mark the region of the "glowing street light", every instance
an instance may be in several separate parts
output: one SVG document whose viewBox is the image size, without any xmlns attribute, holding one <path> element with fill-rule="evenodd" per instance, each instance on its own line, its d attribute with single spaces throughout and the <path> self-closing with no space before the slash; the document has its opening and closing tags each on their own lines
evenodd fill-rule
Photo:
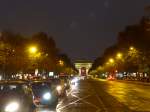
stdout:
<svg viewBox="0 0 150 112">
<path fill-rule="evenodd" d="M 63 64 L 65 63 L 61 60 L 59 60 L 60 67 L 61 66 L 65 65 Z"/>
<path fill-rule="evenodd" d="M 110 63 L 114 63 L 114 59 L 112 58 L 110 58 L 109 61 Z"/>
<path fill-rule="evenodd" d="M 128 49 L 133 50 L 134 50 L 134 47 L 132 46 Z"/>
<path fill-rule="evenodd" d="M 37 47 L 33 46 L 29 48 L 29 52 L 33 54 L 37 52 Z"/>
<path fill-rule="evenodd" d="M 118 53 L 117 55 L 117 59 L 121 59 L 122 57 L 122 53 Z"/>
</svg>

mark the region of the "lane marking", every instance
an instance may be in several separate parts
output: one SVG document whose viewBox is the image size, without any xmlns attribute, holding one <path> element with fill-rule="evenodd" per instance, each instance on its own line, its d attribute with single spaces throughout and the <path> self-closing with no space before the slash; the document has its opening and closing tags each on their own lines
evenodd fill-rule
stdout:
<svg viewBox="0 0 150 112">
<path fill-rule="evenodd" d="M 109 112 L 108 111 L 106 107 L 99 96 L 98 95 L 98 94 L 94 88 L 92 88 L 95 93 L 95 95 L 97 98 L 99 102 L 102 106 L 102 108 L 103 108 L 105 112 Z M 91 83 L 90 85 L 92 86 Z"/>
<path fill-rule="evenodd" d="M 92 103 L 87 101 L 84 99 L 82 99 L 79 97 L 73 94 L 72 93 L 73 96 L 79 99 L 81 99 L 81 101 L 82 101 L 87 104 L 92 106 L 93 107 L 97 109 L 97 111 L 95 112 L 99 112 L 101 109 L 97 106 L 93 104 Z M 89 95 L 92 96 L 94 94 Z"/>
<path fill-rule="evenodd" d="M 81 99 L 85 99 L 85 98 L 89 97 L 89 95 L 87 96 L 82 98 L 75 101 L 71 102 L 68 104 L 62 107 L 61 107 L 57 109 L 61 110 L 73 104 L 79 102 L 77 101 L 81 101 Z"/>
<path fill-rule="evenodd" d="M 58 107 L 57 109 L 60 111 L 65 108 L 67 109 L 68 107 L 74 104 L 80 104 L 76 102 L 82 101 L 84 103 L 82 104 L 87 104 L 95 108 L 96 110 L 97 108 L 96 112 L 99 112 L 103 110 L 106 112 L 108 112 L 105 106 L 101 100 L 96 93 L 96 91 L 91 87 L 91 83 L 90 85 L 89 82 L 85 85 L 87 86 L 82 88 L 78 89 L 80 88 L 76 89 L 71 89 L 67 96 L 71 95 L 72 97 L 77 98 L 77 99 L 73 101 L 68 104 L 61 107 L 60 108 L 59 106 L 61 106 L 61 103 Z M 101 104 L 102 108 L 98 107 L 98 106 L 93 104 L 93 103 L 90 102 L 85 100 L 86 99 L 91 96 L 93 95 L 96 96 L 98 100 L 99 103 Z M 84 97 L 80 97 L 75 94 L 78 94 L 83 92 L 84 90 L 84 93 L 88 94 L 88 95 Z M 65 99 L 61 102 L 63 105 L 63 102 Z M 92 90 L 92 95 L 90 91 Z"/>
</svg>

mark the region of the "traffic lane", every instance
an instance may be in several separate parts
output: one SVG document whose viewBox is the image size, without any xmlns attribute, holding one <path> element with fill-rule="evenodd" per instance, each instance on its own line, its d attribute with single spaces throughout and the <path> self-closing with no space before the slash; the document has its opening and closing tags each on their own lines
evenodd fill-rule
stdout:
<svg viewBox="0 0 150 112">
<path fill-rule="evenodd" d="M 56 112 L 56 110 L 52 110 L 48 108 L 37 108 L 32 112 Z"/>
<path fill-rule="evenodd" d="M 95 88 L 101 88 L 99 89 L 103 92 L 98 91 L 99 95 L 102 97 L 101 95 L 104 93 L 106 93 L 103 95 L 107 97 L 102 101 L 109 103 L 110 98 L 111 100 L 110 107 L 113 108 L 118 107 L 118 105 L 120 105 L 118 109 L 120 108 L 121 111 L 121 108 L 128 109 L 132 111 L 150 111 L 150 106 L 149 108 L 150 100 L 150 86 L 146 85 L 138 84 L 134 83 L 120 82 L 116 81 L 98 80 L 93 80 L 92 83 L 93 83 Z M 114 102 L 116 102 L 117 105 L 116 106 Z"/>
<path fill-rule="evenodd" d="M 59 112 L 104 112 L 106 111 L 104 106 L 97 96 L 91 85 L 90 85 L 88 81 L 84 80 L 86 81 L 80 81 L 74 85 L 71 86 L 71 90 L 68 94 L 68 96 L 63 99 L 59 104 L 57 110 Z"/>
<path fill-rule="evenodd" d="M 107 92 L 112 95 L 119 101 L 123 103 L 128 106 L 131 110 L 142 111 L 150 111 L 150 106 L 149 108 L 150 100 L 150 86 L 146 85 L 138 84 L 123 82 L 111 81 L 106 82 L 108 83 L 107 87 L 107 89 L 108 87 Z"/>
</svg>

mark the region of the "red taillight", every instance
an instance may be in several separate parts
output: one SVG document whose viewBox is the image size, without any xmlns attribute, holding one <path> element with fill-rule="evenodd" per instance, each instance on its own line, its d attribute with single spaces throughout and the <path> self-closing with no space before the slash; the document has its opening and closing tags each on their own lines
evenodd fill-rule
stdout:
<svg viewBox="0 0 150 112">
<path fill-rule="evenodd" d="M 37 98 L 34 98 L 33 102 L 36 104 L 39 104 L 40 102 L 40 97 L 35 97 Z"/>
<path fill-rule="evenodd" d="M 110 76 L 106 79 L 111 80 L 113 80 L 116 79 L 112 76 Z"/>
</svg>

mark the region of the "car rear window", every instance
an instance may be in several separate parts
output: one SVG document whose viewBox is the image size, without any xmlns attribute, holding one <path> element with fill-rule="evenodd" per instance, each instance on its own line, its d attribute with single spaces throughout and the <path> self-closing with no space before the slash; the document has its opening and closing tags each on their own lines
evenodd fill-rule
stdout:
<svg viewBox="0 0 150 112">
<path fill-rule="evenodd" d="M 9 85 L 0 85 L 0 93 L 5 92 L 14 92 L 19 93 L 24 92 L 25 86 L 21 85 L 18 85 L 13 84 Z"/>
<path fill-rule="evenodd" d="M 43 92 L 50 91 L 50 87 L 45 83 L 33 83 L 32 85 L 32 89 L 34 94 L 39 95 L 43 93 Z"/>
</svg>

